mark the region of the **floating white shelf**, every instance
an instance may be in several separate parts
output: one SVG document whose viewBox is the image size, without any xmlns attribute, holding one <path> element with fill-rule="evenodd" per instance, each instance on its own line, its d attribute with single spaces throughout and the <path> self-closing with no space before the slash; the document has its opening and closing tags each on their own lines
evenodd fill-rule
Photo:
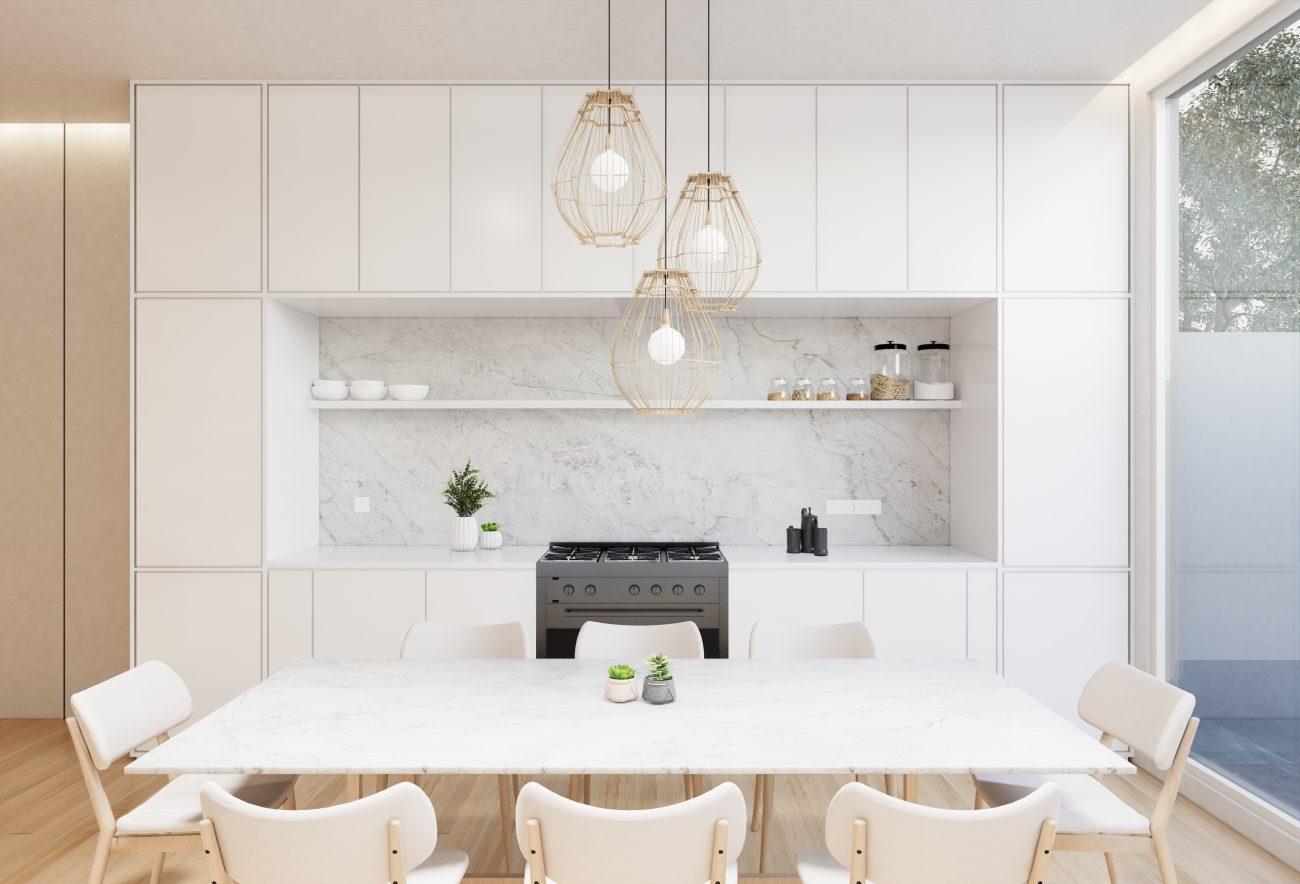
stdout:
<svg viewBox="0 0 1300 884">
<path fill-rule="evenodd" d="M 311 399 L 306 401 L 308 408 L 318 410 L 479 410 L 487 409 L 552 410 L 631 409 L 622 399 L 596 399 L 562 400 L 557 399 L 437 400 L 398 401 L 394 400 L 362 401 L 358 400 L 324 401 Z M 821 401 L 709 400 L 701 407 L 708 410 L 848 410 L 868 411 L 887 410 L 949 410 L 961 408 L 962 404 L 959 400 L 936 401 Z"/>
</svg>

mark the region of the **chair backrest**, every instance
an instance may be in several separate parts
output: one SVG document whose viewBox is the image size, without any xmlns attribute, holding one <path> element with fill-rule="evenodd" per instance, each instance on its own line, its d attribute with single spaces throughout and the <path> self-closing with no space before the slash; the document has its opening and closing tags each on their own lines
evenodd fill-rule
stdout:
<svg viewBox="0 0 1300 884">
<path fill-rule="evenodd" d="M 581 627 L 575 645 L 575 659 L 603 659 L 626 662 L 639 661 L 655 654 L 662 654 L 672 659 L 704 659 L 703 637 L 695 623 L 688 621 L 663 624 L 631 625 L 587 621 Z"/>
<path fill-rule="evenodd" d="M 874 884 L 914 884 L 918 882 L 962 882 L 966 884 L 1025 884 L 1034 865 L 1044 822 L 1059 817 L 1060 795 L 1059 786 L 1050 782 L 1016 802 L 996 808 L 977 810 L 958 810 L 934 808 L 897 799 L 861 784 L 849 783 L 832 798 L 826 817 L 826 846 L 835 859 L 850 869 L 854 859 L 853 834 L 856 819 L 866 821 L 866 877 Z"/>
<path fill-rule="evenodd" d="M 70 696 L 70 705 L 93 762 L 98 769 L 105 770 L 117 759 L 187 720 L 193 712 L 191 695 L 180 676 L 163 662 L 150 661 Z"/>
<path fill-rule="evenodd" d="M 1080 718 L 1152 759 L 1159 769 L 1168 770 L 1173 762 L 1193 712 L 1195 699 L 1193 695 L 1125 663 L 1109 662 L 1101 667 L 1087 682 L 1080 696 L 1078 711 Z"/>
<path fill-rule="evenodd" d="M 726 820 L 725 864 L 734 864 L 744 846 L 747 824 L 744 796 L 734 783 L 726 782 L 701 795 L 672 806 L 643 810 L 612 810 L 573 802 L 532 781 L 522 788 L 516 806 L 516 835 L 524 857 L 531 857 L 527 827 L 529 820 L 538 820 L 547 878 L 565 884 L 663 884 L 667 882 L 707 882 L 710 876 L 715 830 L 718 820 Z"/>
<path fill-rule="evenodd" d="M 827 624 L 802 624 L 777 621 L 759 621 L 752 626 L 749 642 L 749 656 L 754 659 L 777 658 L 869 659 L 875 656 L 874 644 L 864 623 L 857 621 Z"/>
<path fill-rule="evenodd" d="M 241 801 L 211 782 L 202 787 L 200 798 L 204 820 L 211 821 L 226 874 L 240 884 L 281 884 L 292 881 L 309 881 L 313 884 L 377 884 L 390 880 L 390 820 L 401 822 L 402 864 L 408 872 L 429 857 L 437 844 L 436 813 L 427 795 L 415 784 L 403 782 L 383 791 L 349 803 L 317 809 L 294 811 L 264 808 Z"/>
<path fill-rule="evenodd" d="M 437 660 L 463 659 L 524 658 L 526 654 L 526 642 L 523 624 L 518 621 L 498 624 L 470 625 L 423 622 L 412 625 L 405 637 L 401 649 L 401 657 L 406 659 Z"/>
</svg>

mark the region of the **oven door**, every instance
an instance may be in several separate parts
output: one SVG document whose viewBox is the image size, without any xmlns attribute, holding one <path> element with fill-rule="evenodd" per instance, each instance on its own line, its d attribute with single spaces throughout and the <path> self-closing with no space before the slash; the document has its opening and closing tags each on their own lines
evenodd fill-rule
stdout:
<svg viewBox="0 0 1300 884">
<path fill-rule="evenodd" d="M 712 603 L 692 604 L 585 604 L 579 603 L 565 604 L 561 602 L 545 605 L 545 656 L 549 658 L 572 658 L 578 632 L 584 623 L 591 621 L 625 625 L 647 625 L 692 621 L 700 628 L 707 658 L 720 657 L 720 635 L 721 623 L 720 606 Z"/>
</svg>

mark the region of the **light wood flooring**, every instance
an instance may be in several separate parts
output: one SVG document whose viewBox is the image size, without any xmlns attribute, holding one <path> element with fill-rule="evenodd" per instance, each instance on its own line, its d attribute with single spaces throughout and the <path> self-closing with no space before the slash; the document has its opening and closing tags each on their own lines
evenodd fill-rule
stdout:
<svg viewBox="0 0 1300 884">
<path fill-rule="evenodd" d="M 0 720 L 0 883 L 53 882 L 64 884 L 86 881 L 96 828 L 64 722 Z M 1174 815 L 1172 835 L 1180 884 L 1270 884 L 1274 882 L 1300 882 L 1300 875 L 1181 798 Z M 439 845 L 463 850 L 471 856 L 470 873 L 482 884 L 518 884 L 522 863 L 517 854 L 512 864 L 516 875 L 503 875 L 497 814 L 497 785 L 494 777 L 432 777 L 421 783 L 433 798 L 439 819 Z M 779 777 L 777 787 L 766 884 L 792 884 L 795 851 L 821 846 L 825 806 L 842 781 L 833 777 Z M 646 807 L 679 801 L 682 797 L 679 777 L 595 777 L 592 803 L 615 807 Z M 1106 870 L 1101 856 L 1057 854 L 1048 873 L 1049 884 L 1107 884 Z M 921 777 L 920 798 L 924 804 L 970 808 L 974 790 L 965 778 Z M 104 775 L 109 796 L 119 813 L 161 785 L 161 778 L 125 776 L 119 764 Z M 343 800 L 344 784 L 341 777 L 302 777 L 298 786 L 300 807 L 321 806 Z M 1141 774 L 1135 777 L 1110 777 L 1107 784 L 1134 806 L 1148 813 L 1158 790 L 1155 781 Z M 147 857 L 117 854 L 109 865 L 109 884 L 147 884 L 149 869 Z M 206 884 L 198 856 L 169 856 L 162 880 L 168 884 Z M 1121 881 L 1127 884 L 1155 884 L 1160 880 L 1153 860 L 1147 856 L 1118 856 Z M 742 876 L 757 876 L 757 835 L 750 835 L 741 862 Z M 567 777 L 543 778 L 542 783 L 559 792 L 567 788 Z M 752 788 L 752 776 L 738 782 L 749 798 Z"/>
</svg>

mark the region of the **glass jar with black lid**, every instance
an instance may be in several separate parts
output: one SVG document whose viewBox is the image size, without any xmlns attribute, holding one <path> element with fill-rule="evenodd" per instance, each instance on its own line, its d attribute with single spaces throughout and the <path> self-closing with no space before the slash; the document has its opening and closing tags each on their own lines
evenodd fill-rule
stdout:
<svg viewBox="0 0 1300 884">
<path fill-rule="evenodd" d="M 911 398 L 911 383 L 912 373 L 911 358 L 906 345 L 898 342 L 890 341 L 875 345 L 874 362 L 871 377 L 871 399 L 876 400 L 907 400 Z"/>
<path fill-rule="evenodd" d="M 915 361 L 915 372 L 913 388 L 913 398 L 917 400 L 950 400 L 954 398 L 954 384 L 952 378 L 951 353 L 949 344 L 933 341 L 918 346 Z"/>
</svg>

